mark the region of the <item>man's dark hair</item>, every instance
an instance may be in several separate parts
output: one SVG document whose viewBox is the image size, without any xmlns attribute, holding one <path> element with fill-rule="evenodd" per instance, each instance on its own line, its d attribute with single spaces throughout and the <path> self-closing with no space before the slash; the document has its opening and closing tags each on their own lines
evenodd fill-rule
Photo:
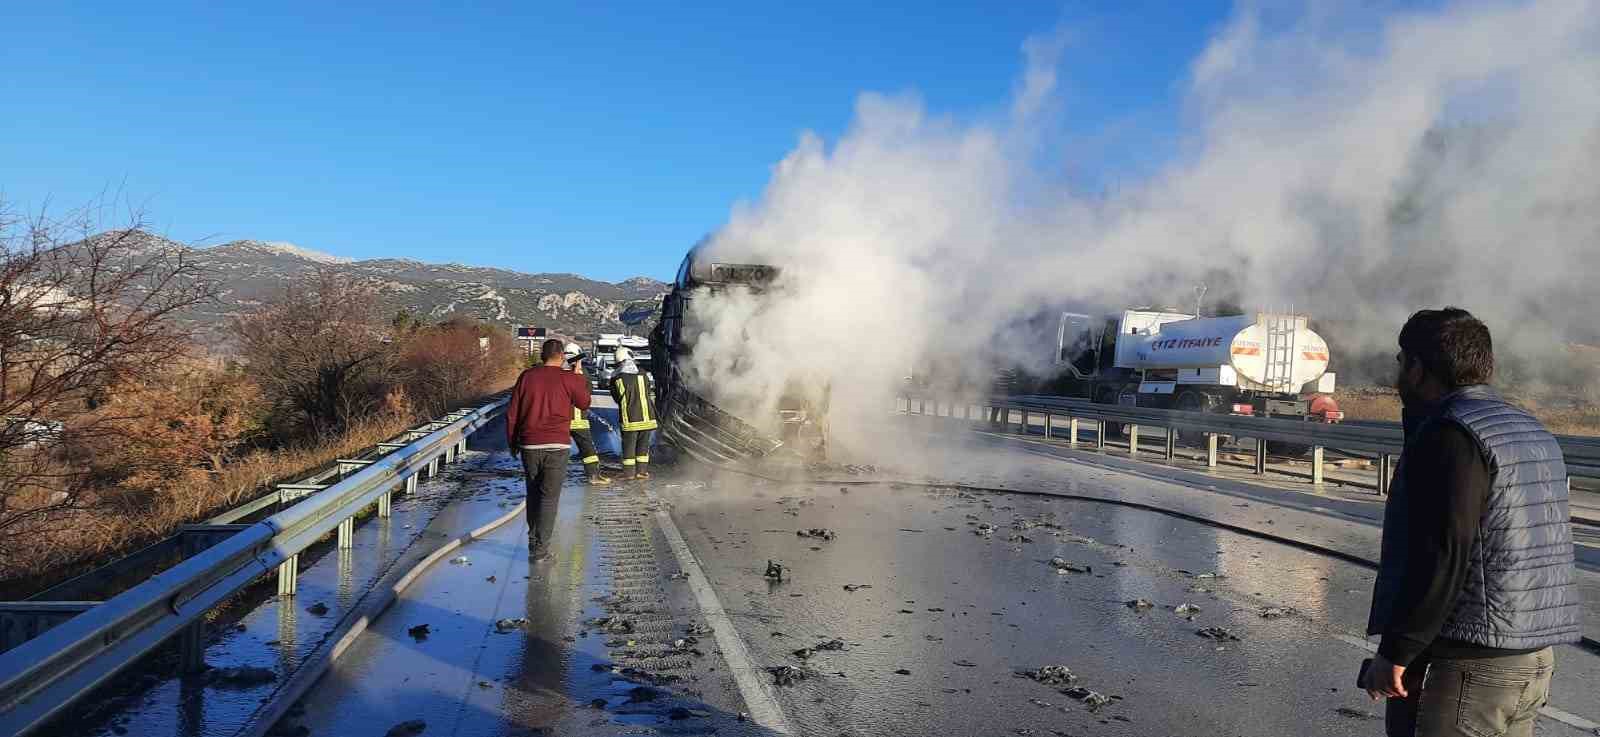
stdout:
<svg viewBox="0 0 1600 737">
<path fill-rule="evenodd" d="M 562 357 L 564 349 L 564 344 L 561 340 L 555 339 L 548 339 L 541 344 L 541 361 L 547 363 L 554 359 Z"/>
<path fill-rule="evenodd" d="M 1450 388 L 1489 383 L 1494 371 L 1494 358 L 1492 340 L 1488 327 L 1466 310 L 1454 306 L 1436 310 L 1420 310 L 1412 315 L 1400 332 L 1399 345 L 1408 357 L 1420 361 L 1426 371 Z"/>
</svg>

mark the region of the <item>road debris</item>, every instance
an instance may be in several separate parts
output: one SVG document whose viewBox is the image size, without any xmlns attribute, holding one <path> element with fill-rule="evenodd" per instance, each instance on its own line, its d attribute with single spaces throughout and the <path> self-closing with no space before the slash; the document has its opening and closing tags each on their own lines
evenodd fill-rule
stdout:
<svg viewBox="0 0 1600 737">
<path fill-rule="evenodd" d="M 686 634 L 693 636 L 707 636 L 713 634 L 713 629 L 707 624 L 697 622 L 690 625 L 686 630 Z"/>
<path fill-rule="evenodd" d="M 418 719 L 402 722 L 393 726 L 385 733 L 385 737 L 415 737 L 422 734 L 426 729 L 427 726 L 424 720 Z"/>
<path fill-rule="evenodd" d="M 1261 618 L 1275 618 L 1291 616 L 1297 613 L 1297 610 L 1292 607 L 1280 607 L 1271 606 L 1263 607 L 1260 611 Z"/>
<path fill-rule="evenodd" d="M 953 664 L 960 667 L 977 667 L 977 664 L 967 660 L 963 659 L 961 660 L 953 661 Z"/>
<path fill-rule="evenodd" d="M 307 607 L 306 611 L 311 614 L 317 616 L 322 616 L 327 614 L 330 608 L 324 603 L 319 601 L 308 607 Z"/>
<path fill-rule="evenodd" d="M 1085 564 L 1080 564 L 1071 562 L 1059 557 L 1049 559 L 1048 564 L 1055 569 L 1058 574 L 1073 573 L 1092 573 L 1092 566 Z"/>
<path fill-rule="evenodd" d="M 842 587 L 844 591 L 853 593 L 859 590 L 872 588 L 872 585 L 868 584 L 847 584 Z"/>
<path fill-rule="evenodd" d="M 767 670 L 774 678 L 774 684 L 778 686 L 792 686 L 803 680 L 807 680 L 817 675 L 815 671 L 790 665 L 768 667 Z"/>
<path fill-rule="evenodd" d="M 1196 633 L 1197 635 L 1221 642 L 1239 641 L 1242 639 L 1224 628 L 1215 626 L 1211 626 L 1200 629 Z"/>
<path fill-rule="evenodd" d="M 674 581 L 680 581 L 689 579 L 689 574 L 683 571 L 679 571 L 669 575 L 667 579 Z"/>
<path fill-rule="evenodd" d="M 994 525 L 986 523 L 980 523 L 973 530 L 974 534 L 983 537 L 992 537 L 992 536 L 996 529 Z"/>
<path fill-rule="evenodd" d="M 764 576 L 766 578 L 777 581 L 782 581 L 784 574 L 784 566 L 771 560 L 768 560 Z"/>
<path fill-rule="evenodd" d="M 1074 687 L 1061 690 L 1064 695 L 1084 703 L 1087 709 L 1092 712 L 1112 702 L 1113 697 L 1082 687 Z"/>
<path fill-rule="evenodd" d="M 464 555 L 451 559 L 448 563 L 455 565 L 470 565 L 470 559 Z"/>
<path fill-rule="evenodd" d="M 411 627 L 407 630 L 409 636 L 411 636 L 415 641 L 420 642 L 426 640 L 430 633 L 431 629 L 429 624 L 425 623 Z"/>
<path fill-rule="evenodd" d="M 1015 676 L 1029 679 L 1045 685 L 1054 686 L 1066 686 L 1077 680 L 1077 676 L 1071 672 L 1065 665 L 1048 665 L 1036 669 L 1016 671 Z"/>
<path fill-rule="evenodd" d="M 1176 614 L 1192 619 L 1195 615 L 1201 612 L 1201 607 L 1186 602 L 1174 608 Z"/>
<path fill-rule="evenodd" d="M 1007 542 L 1019 544 L 1033 543 L 1034 539 L 1028 537 L 1020 534 L 1013 534 L 1007 538 Z"/>
<path fill-rule="evenodd" d="M 1339 716 L 1353 719 L 1373 721 L 1382 719 L 1382 717 L 1363 711 L 1346 707 L 1338 707 L 1333 710 Z"/>
<path fill-rule="evenodd" d="M 500 619 L 495 622 L 495 627 L 498 633 L 506 633 L 520 629 L 525 628 L 528 623 L 527 618 L 508 618 Z"/>
<path fill-rule="evenodd" d="M 609 634 L 632 634 L 635 630 L 635 623 L 631 620 L 618 616 L 607 616 L 590 620 L 589 625 Z M 526 619 L 520 619 L 521 624 L 526 624 Z M 513 620 L 500 620 L 504 622 Z"/>
<path fill-rule="evenodd" d="M 896 675 L 908 676 L 911 675 L 911 671 L 907 669 L 902 668 L 894 671 Z"/>
<path fill-rule="evenodd" d="M 1125 605 L 1130 608 L 1137 610 L 1144 610 L 1152 608 L 1156 605 L 1150 601 L 1142 598 L 1138 598 L 1125 602 Z"/>
<path fill-rule="evenodd" d="M 815 538 L 830 541 L 836 539 L 836 533 L 830 529 L 822 528 L 808 528 L 810 529 L 800 530 L 796 532 L 797 537 Z"/>
<path fill-rule="evenodd" d="M 212 684 L 221 688 L 238 689 L 244 689 L 272 682 L 278 678 L 276 672 L 268 668 L 249 666 L 214 668 L 208 674 Z"/>
</svg>

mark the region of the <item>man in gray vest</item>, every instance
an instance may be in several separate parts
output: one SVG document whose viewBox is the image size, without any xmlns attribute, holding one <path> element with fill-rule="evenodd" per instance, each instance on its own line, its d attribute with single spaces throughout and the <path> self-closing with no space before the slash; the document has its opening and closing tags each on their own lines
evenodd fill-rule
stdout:
<svg viewBox="0 0 1600 737">
<path fill-rule="evenodd" d="M 1388 736 L 1495 735 L 1531 736 L 1537 711 L 1547 702 L 1554 668 L 1553 645 L 1580 641 L 1581 624 L 1568 505 L 1568 480 L 1560 446 L 1538 420 L 1500 397 L 1488 384 L 1495 366 L 1489 328 L 1463 309 L 1417 311 L 1400 330 L 1397 387 L 1403 402 L 1405 445 L 1385 510 L 1380 567 L 1369 616 L 1368 633 L 1382 636 L 1377 656 L 1366 670 L 1362 685 L 1374 699 L 1387 696 L 1386 723 Z"/>
</svg>

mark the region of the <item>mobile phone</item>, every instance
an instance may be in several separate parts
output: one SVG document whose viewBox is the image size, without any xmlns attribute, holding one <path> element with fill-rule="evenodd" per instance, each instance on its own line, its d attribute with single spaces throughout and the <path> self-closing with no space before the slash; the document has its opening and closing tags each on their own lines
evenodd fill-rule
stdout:
<svg viewBox="0 0 1600 737">
<path fill-rule="evenodd" d="M 1374 658 L 1366 658 L 1361 663 L 1356 684 L 1357 689 L 1365 689 L 1365 683 L 1368 671 L 1373 666 Z"/>
</svg>

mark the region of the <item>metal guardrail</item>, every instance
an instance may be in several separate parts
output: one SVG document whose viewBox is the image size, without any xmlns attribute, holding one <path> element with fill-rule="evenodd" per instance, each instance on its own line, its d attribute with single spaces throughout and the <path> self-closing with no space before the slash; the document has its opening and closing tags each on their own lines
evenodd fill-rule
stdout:
<svg viewBox="0 0 1600 737">
<path fill-rule="evenodd" d="M 1106 424 L 1117 424 L 1131 429 L 1128 439 L 1131 455 L 1138 455 L 1140 427 L 1164 429 L 1165 457 L 1169 460 L 1175 456 L 1176 434 L 1191 432 L 1206 437 L 1208 467 L 1217 465 L 1217 436 L 1252 438 L 1259 441 L 1253 458 L 1256 473 L 1266 473 L 1267 444 L 1278 443 L 1309 447 L 1312 453 L 1312 481 L 1323 483 L 1323 454 L 1326 449 L 1370 452 L 1378 457 L 1378 493 L 1386 495 L 1393 469 L 1393 460 L 1404 448 L 1403 432 L 1398 424 L 1348 424 L 1213 414 L 1161 409 L 1096 404 L 1084 399 L 1031 395 L 950 400 L 921 395 L 901 396 L 909 413 L 914 403 L 925 414 L 930 401 L 936 415 L 942 403 L 953 417 L 958 407 L 972 420 L 972 409 L 1000 409 L 1005 426 L 1010 427 L 1012 414 L 1020 411 L 1022 426 L 1027 427 L 1032 413 L 1044 415 L 1046 434 L 1053 436 L 1053 422 L 1058 416 L 1067 420 L 1069 442 L 1077 444 L 1080 419 L 1096 423 L 1095 446 L 1104 449 L 1107 438 Z M 1558 435 L 1570 477 L 1600 480 L 1600 443 L 1594 438 Z"/>
<path fill-rule="evenodd" d="M 147 653 L 175 636 L 180 637 L 188 658 L 199 658 L 204 613 L 273 571 L 278 572 L 279 594 L 293 595 L 299 553 L 337 529 L 340 547 L 350 547 L 356 515 L 377 504 L 381 516 L 387 516 L 391 494 L 401 485 L 415 491 L 418 473 L 437 474 L 441 462 L 452 461 L 465 450 L 467 436 L 503 413 L 507 400 L 502 397 L 473 410 L 460 411 L 404 435 L 409 442 L 389 449 L 380 458 L 359 461 L 359 469 L 330 484 L 289 484 L 262 498 L 281 503 L 286 493 L 304 491 L 302 500 L 255 524 L 216 523 L 203 526 L 211 535 L 188 544 L 193 548 L 182 562 L 102 602 L 23 602 L 60 621 L 0 655 L 0 734 L 19 735 L 41 724 Z M 239 519 L 271 505 L 259 499 L 217 517 Z"/>
</svg>

